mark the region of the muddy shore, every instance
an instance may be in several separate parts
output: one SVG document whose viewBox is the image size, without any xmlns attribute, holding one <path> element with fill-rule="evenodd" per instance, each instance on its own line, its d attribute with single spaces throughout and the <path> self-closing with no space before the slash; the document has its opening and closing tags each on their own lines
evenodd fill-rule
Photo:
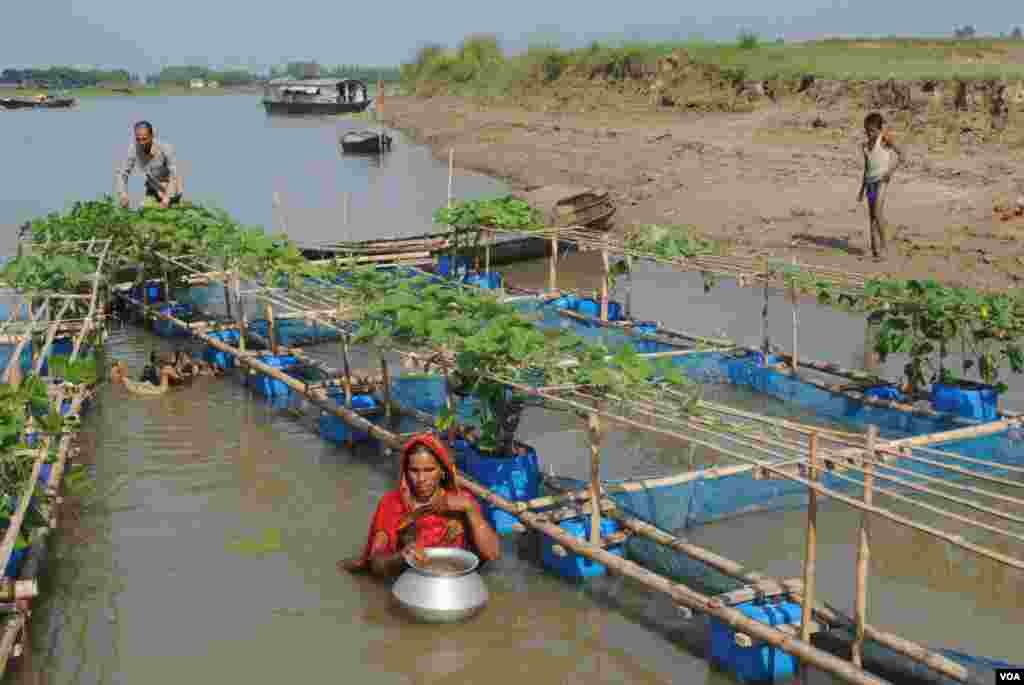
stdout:
<svg viewBox="0 0 1024 685">
<path fill-rule="evenodd" d="M 616 228 L 652 222 L 691 224 L 709 236 L 729 241 L 737 250 L 756 250 L 817 265 L 910 278 L 930 278 L 987 289 L 1014 287 L 1024 274 L 1024 216 L 1013 210 L 1024 194 L 1020 146 L 972 140 L 969 131 L 960 131 L 955 145 L 942 147 L 923 134 L 903 138 L 909 159 L 897 173 L 889 193 L 890 246 L 887 260 L 875 264 L 868 249 L 866 207 L 856 201 L 862 167 L 858 144 L 864 135 L 857 125 L 861 113 L 844 109 L 819 109 L 789 102 L 768 103 L 746 112 L 666 111 L 644 105 L 598 108 L 580 112 L 540 107 L 529 101 L 522 106 L 446 96 L 428 98 L 388 97 L 384 112 L 388 125 L 407 131 L 444 160 L 453 147 L 455 166 L 503 178 L 520 191 L 550 184 L 586 185 L 608 189 L 617 203 Z"/>
</svg>

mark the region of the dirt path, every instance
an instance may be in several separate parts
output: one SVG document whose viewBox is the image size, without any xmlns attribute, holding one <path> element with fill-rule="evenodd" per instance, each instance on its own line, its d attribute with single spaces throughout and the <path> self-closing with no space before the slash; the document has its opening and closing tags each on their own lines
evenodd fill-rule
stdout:
<svg viewBox="0 0 1024 685">
<path fill-rule="evenodd" d="M 741 247 L 855 271 L 942 280 L 985 288 L 1002 288 L 1017 284 L 1024 274 L 1024 216 L 1002 221 L 993 214 L 994 205 L 1014 203 L 1024 192 L 1024 173 L 1018 152 L 995 146 L 960 148 L 955 156 L 931 152 L 923 145 L 909 145 L 909 162 L 897 175 L 889 194 L 888 209 L 893 232 L 888 260 L 877 265 L 866 255 L 866 208 L 855 201 L 862 169 L 857 144 L 862 133 L 849 124 L 851 119 L 836 116 L 817 129 L 811 123 L 820 114 L 781 106 L 764 106 L 749 114 L 661 113 L 647 110 L 573 114 L 491 106 L 451 97 L 425 99 L 389 97 L 385 114 L 390 125 L 407 130 L 443 157 L 455 147 L 455 165 L 508 179 L 517 190 L 562 183 L 603 187 L 612 193 L 618 206 L 617 226 L 650 222 L 692 224 L 708 235 L 729 240 Z"/>
</svg>

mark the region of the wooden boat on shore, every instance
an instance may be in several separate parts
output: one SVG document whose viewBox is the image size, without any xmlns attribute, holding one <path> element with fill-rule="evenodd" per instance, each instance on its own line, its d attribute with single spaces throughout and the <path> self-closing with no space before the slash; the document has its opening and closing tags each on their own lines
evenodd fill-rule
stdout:
<svg viewBox="0 0 1024 685">
<path fill-rule="evenodd" d="M 72 97 L 60 97 L 30 98 L 20 97 L 18 98 L 0 98 L 0 107 L 11 110 L 20 109 L 65 109 L 73 107 L 78 101 Z"/>
<path fill-rule="evenodd" d="M 357 79 L 276 79 L 269 82 L 265 88 L 263 103 L 266 113 L 270 115 L 328 115 L 363 112 L 371 103 L 366 83 Z"/>
<path fill-rule="evenodd" d="M 550 226 L 577 226 L 603 232 L 610 228 L 611 218 L 616 210 L 607 191 L 587 187 L 559 185 L 548 185 L 516 196 L 525 201 L 542 213 Z"/>
<path fill-rule="evenodd" d="M 340 144 L 344 152 L 350 154 L 377 154 L 383 151 L 390 151 L 392 143 L 392 137 L 381 131 L 363 130 L 365 131 L 350 131 L 341 136 Z"/>
</svg>

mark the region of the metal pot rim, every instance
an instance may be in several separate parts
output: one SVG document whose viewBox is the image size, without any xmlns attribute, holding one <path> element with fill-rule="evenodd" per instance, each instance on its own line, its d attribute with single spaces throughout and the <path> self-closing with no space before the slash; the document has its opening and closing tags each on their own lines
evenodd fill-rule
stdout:
<svg viewBox="0 0 1024 685">
<path fill-rule="evenodd" d="M 470 574 L 476 571 L 480 563 L 479 557 L 471 551 L 459 548 L 439 547 L 423 549 L 423 554 L 429 559 L 450 559 L 459 561 L 467 565 L 466 570 L 456 573 L 434 571 L 416 566 L 413 562 L 410 569 L 421 575 L 440 578 L 459 578 Z"/>
</svg>

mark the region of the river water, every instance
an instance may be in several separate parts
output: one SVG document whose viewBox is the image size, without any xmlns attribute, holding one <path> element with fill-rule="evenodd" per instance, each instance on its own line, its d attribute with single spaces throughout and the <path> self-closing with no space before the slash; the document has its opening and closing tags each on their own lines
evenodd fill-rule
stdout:
<svg viewBox="0 0 1024 685">
<path fill-rule="evenodd" d="M 540 569 L 530 540 L 503 540 L 505 557 L 485 571 L 492 603 L 480 617 L 465 625 L 441 628 L 410 624 L 390 606 L 388 585 L 336 572 L 334 562 L 359 550 L 376 499 L 394 484 L 393 464 L 368 447 L 350 453 L 317 437 L 315 419 L 256 401 L 235 378 L 204 379 L 165 396 L 139 399 L 106 385 L 86 423 L 87 451 L 101 495 L 53 548 L 42 601 L 35 606 L 29 651 L 7 681 L 54 684 L 163 683 L 241 681 L 270 684 L 294 677 L 339 677 L 375 685 L 398 683 L 616 683 L 733 682 L 702 661 L 699 624 L 620 578 L 604 578 L 584 586 L 572 586 Z M 400 135 L 386 159 L 343 159 L 335 145 L 339 130 L 367 127 L 361 120 L 268 120 L 255 97 L 84 100 L 78 112 L 0 113 L 0 147 L 18 162 L 0 169 L 5 193 L 0 200 L 0 226 L 9 226 L 110 190 L 113 165 L 130 141 L 131 122 L 146 117 L 177 147 L 190 196 L 222 206 L 243 221 L 283 229 L 302 240 L 407 235 L 431 230 L 431 213 L 447 197 L 447 166 Z M 925 643 L 1019 661 L 1024 578 L 893 526 L 876 526 L 869 617 L 887 628 Z M 724 332 L 743 342 L 757 343 L 760 298 L 725 284 L 705 296 L 697 280 L 650 268 L 635 279 L 634 314 L 698 333 Z M 798 511 L 721 522 L 694 532 L 695 540 L 779 577 L 800 576 L 804 518 Z M 822 514 L 818 588 L 833 604 L 851 607 L 856 514 L 825 502 Z M 580 477 L 587 473 L 587 445 L 579 423 L 566 415 L 530 410 L 520 432 L 559 473 Z M 859 366 L 863 356 L 863 324 L 842 313 L 802 307 L 802 355 Z M 620 432 L 609 441 L 604 475 L 610 479 L 679 469 L 685 450 L 664 440 Z M 170 343 L 133 327 L 114 331 L 109 353 L 138 372 L 152 348 L 171 350 Z M 453 181 L 456 196 L 500 193 L 500 182 L 460 171 Z M 589 254 L 563 263 L 563 285 L 596 286 Z M 771 335 L 785 345 L 790 334 L 788 307 L 773 297 Z M 526 263 L 505 270 L 517 283 L 544 282 L 544 265 Z M 776 411 L 779 403 L 737 396 L 743 406 Z M 13 246 L 13 232 L 4 232 L 2 248 Z"/>
</svg>

